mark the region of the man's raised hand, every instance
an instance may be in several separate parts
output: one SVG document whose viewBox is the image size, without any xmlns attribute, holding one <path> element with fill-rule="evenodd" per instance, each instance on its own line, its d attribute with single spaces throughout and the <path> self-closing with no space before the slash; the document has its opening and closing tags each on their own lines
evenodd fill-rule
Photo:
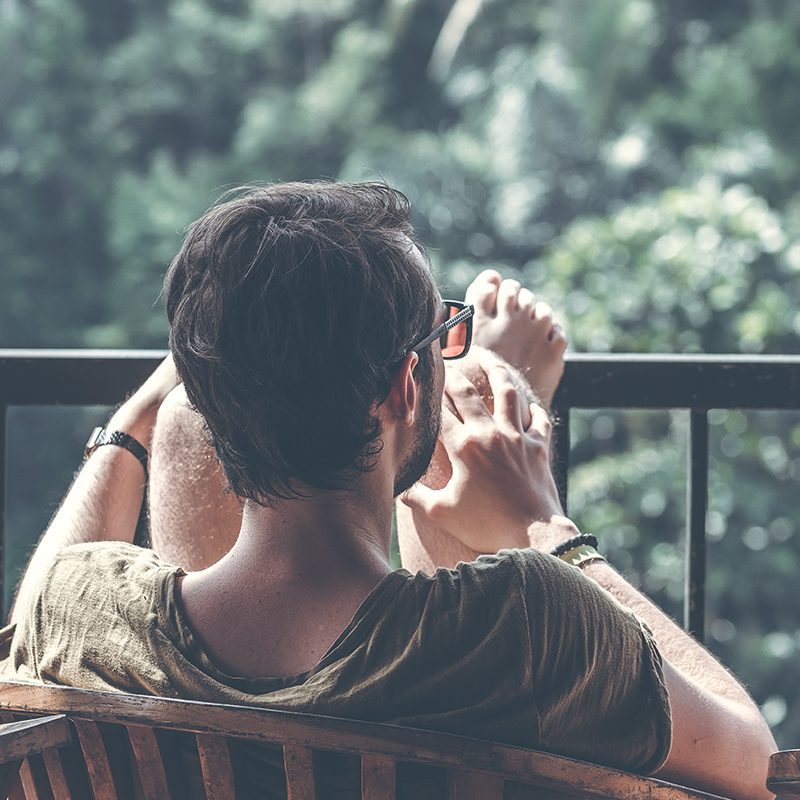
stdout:
<svg viewBox="0 0 800 800">
<path fill-rule="evenodd" d="M 148 451 L 158 410 L 165 398 L 180 382 L 171 353 L 169 354 L 134 393 L 116 412 L 107 426 L 109 430 L 118 430 L 134 436 Z"/>
<path fill-rule="evenodd" d="M 529 404 L 515 386 L 510 371 L 488 354 L 483 366 L 487 376 L 494 406 L 491 411 L 474 384 L 457 368 L 447 369 L 441 437 L 452 466 L 452 477 L 443 488 L 434 490 L 421 484 L 415 485 L 401 498 L 406 504 L 423 512 L 434 522 L 473 550 L 485 553 L 505 548 L 531 546 L 530 527 L 546 529 L 550 520 L 563 514 L 549 463 L 551 426 L 547 413 L 536 404 Z M 546 547 L 559 543 L 564 534 L 553 532 L 554 542 L 537 542 L 536 546 Z M 526 428 L 528 413 L 531 423 Z"/>
</svg>

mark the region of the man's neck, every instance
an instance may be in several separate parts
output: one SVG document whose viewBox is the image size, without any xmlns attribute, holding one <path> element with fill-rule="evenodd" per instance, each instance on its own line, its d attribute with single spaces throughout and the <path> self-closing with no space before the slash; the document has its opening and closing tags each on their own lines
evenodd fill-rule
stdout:
<svg viewBox="0 0 800 800">
<path fill-rule="evenodd" d="M 241 557 L 275 567 L 301 565 L 307 570 L 318 563 L 329 572 L 335 571 L 377 574 L 389 570 L 392 502 L 391 491 L 380 491 L 369 473 L 354 487 L 339 491 L 308 492 L 309 496 L 280 502 L 272 507 L 261 506 L 248 501 L 245 505 L 241 531 L 231 556 L 237 560 Z"/>
<path fill-rule="evenodd" d="M 179 585 L 186 620 L 219 666 L 234 675 L 253 676 L 297 674 L 312 667 L 341 633 L 362 602 L 392 569 L 389 559 L 392 499 L 391 482 L 381 481 L 379 474 L 369 473 L 346 492 L 325 492 L 267 507 L 246 502 L 240 535 L 229 553 L 208 569 L 187 575 Z"/>
</svg>

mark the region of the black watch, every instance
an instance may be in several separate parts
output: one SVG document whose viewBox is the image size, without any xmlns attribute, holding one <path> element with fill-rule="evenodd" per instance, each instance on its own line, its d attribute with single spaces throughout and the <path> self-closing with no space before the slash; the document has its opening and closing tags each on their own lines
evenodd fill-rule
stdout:
<svg viewBox="0 0 800 800">
<path fill-rule="evenodd" d="M 142 465 L 147 476 L 148 468 L 148 453 L 146 449 L 138 440 L 126 433 L 118 431 L 108 431 L 102 427 L 96 427 L 92 432 L 85 446 L 83 457 L 88 458 L 99 447 L 105 445 L 115 445 L 124 448 L 134 455 Z"/>
</svg>

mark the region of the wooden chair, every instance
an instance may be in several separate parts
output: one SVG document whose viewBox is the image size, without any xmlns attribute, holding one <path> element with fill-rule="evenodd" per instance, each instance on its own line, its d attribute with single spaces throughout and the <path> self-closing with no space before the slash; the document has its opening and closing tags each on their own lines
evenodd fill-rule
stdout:
<svg viewBox="0 0 800 800">
<path fill-rule="evenodd" d="M 0 731 L 0 761 L 22 766 L 8 796 L 14 800 L 43 800 L 140 798 L 159 800 L 204 796 L 210 800 L 236 798 L 236 751 L 243 743 L 263 751 L 270 748 L 277 754 L 280 785 L 276 794 L 294 800 L 326 800 L 320 765 L 331 751 L 357 765 L 352 795 L 367 800 L 391 800 L 422 795 L 403 789 L 403 770 L 422 769 L 441 776 L 435 796 L 448 800 L 499 800 L 503 798 L 601 798 L 616 800 L 710 800 L 715 796 L 615 770 L 550 754 L 461 737 L 396 726 L 261 709 L 17 683 L 0 683 L 0 713 L 7 719 L 24 720 L 33 715 L 49 715 L 31 722 L 15 722 Z M 173 741 L 176 735 L 191 743 L 198 774 L 197 790 L 189 793 L 186 774 L 175 771 Z M 13 743 L 21 730 L 40 731 L 35 746 L 23 747 Z"/>
</svg>

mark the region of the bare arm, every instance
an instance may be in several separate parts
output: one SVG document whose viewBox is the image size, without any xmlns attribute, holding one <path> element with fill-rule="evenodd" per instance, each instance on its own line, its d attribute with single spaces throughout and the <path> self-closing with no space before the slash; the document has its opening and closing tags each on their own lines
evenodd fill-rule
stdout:
<svg viewBox="0 0 800 800">
<path fill-rule="evenodd" d="M 443 436 L 452 465 L 453 475 L 445 487 L 437 490 L 418 485 L 403 498 L 406 503 L 474 551 L 528 546 L 546 552 L 577 533 L 575 525 L 563 516 L 549 467 L 549 422 L 545 413 L 533 406 L 530 428 L 523 426 L 517 395 L 508 375 L 495 365 L 489 365 L 488 372 L 494 397 L 494 413 L 489 412 L 476 388 L 462 376 L 448 373 L 446 389 L 458 413 L 444 415 Z M 702 647 L 609 566 L 601 562 L 590 562 L 583 567 L 583 575 L 601 586 L 651 627 L 664 659 L 664 672 L 672 716 L 672 747 L 658 777 L 744 800 L 773 797 L 764 787 L 769 757 L 777 748 L 767 726 L 751 698 L 731 674 Z"/>
<path fill-rule="evenodd" d="M 658 772 L 657 777 L 744 799 L 773 797 L 765 788 L 769 758 L 778 748 L 766 723 L 752 699 L 734 677 L 701 645 L 607 564 L 601 561 L 593 561 L 583 567 L 584 574 L 609 592 L 624 606 L 630 609 L 652 629 L 664 659 L 664 676 L 670 699 L 673 730 L 672 746 L 666 762 Z"/>
<path fill-rule="evenodd" d="M 144 489 L 145 475 L 141 465 L 135 457 L 125 449 L 114 446 L 103 446 L 97 450 L 82 468 L 35 550 L 20 585 L 11 615 L 12 623 L 27 607 L 30 599 L 56 556 L 62 549 L 75 544 L 100 541 L 133 541 Z M 107 429 L 128 433 L 149 449 L 150 439 L 158 408 L 166 395 L 178 382 L 172 361 L 169 356 L 134 395 L 121 406 L 108 423 Z"/>
</svg>

